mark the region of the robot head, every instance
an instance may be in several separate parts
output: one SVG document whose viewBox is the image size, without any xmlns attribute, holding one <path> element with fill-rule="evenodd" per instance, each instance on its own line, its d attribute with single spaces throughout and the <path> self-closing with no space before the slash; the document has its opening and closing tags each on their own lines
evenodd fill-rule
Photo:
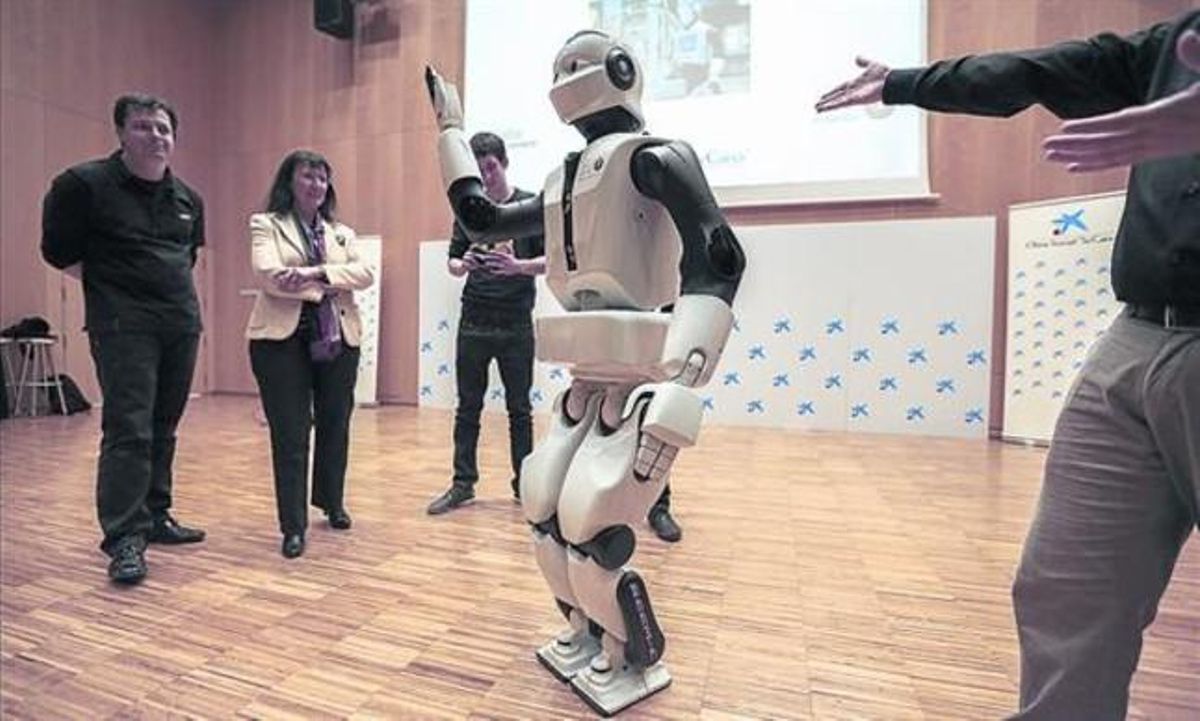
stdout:
<svg viewBox="0 0 1200 721">
<path fill-rule="evenodd" d="M 570 37 L 556 57 L 554 64 L 554 83 L 550 92 L 550 99 L 562 121 L 574 125 L 589 138 L 605 133 L 597 130 L 636 132 L 645 125 L 640 103 L 643 80 L 640 66 L 628 48 L 610 36 L 595 30 L 584 30 Z"/>
</svg>

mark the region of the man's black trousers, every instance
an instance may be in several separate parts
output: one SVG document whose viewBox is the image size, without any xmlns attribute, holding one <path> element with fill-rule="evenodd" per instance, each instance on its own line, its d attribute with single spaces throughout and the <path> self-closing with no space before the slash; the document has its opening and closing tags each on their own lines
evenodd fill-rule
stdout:
<svg viewBox="0 0 1200 721">
<path fill-rule="evenodd" d="M 193 332 L 93 333 L 89 335 L 90 348 L 102 393 L 102 435 L 97 481 L 97 510 L 104 537 L 101 548 L 108 553 L 124 536 L 148 534 L 155 518 L 167 514 L 172 502 L 172 467 L 176 445 L 176 430 L 189 396 L 199 345 L 199 334 Z"/>
</svg>

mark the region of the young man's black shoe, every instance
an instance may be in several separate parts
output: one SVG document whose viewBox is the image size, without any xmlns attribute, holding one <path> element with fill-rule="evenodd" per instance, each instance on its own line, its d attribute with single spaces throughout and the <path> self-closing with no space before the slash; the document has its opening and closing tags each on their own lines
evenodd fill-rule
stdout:
<svg viewBox="0 0 1200 721">
<path fill-rule="evenodd" d="M 473 502 L 475 495 L 473 489 L 467 486 L 452 485 L 450 488 L 428 505 L 427 510 L 428 515 L 440 515 Z"/>
<path fill-rule="evenodd" d="M 128 536 L 118 541 L 113 550 L 112 557 L 108 569 L 108 576 L 113 582 L 123 584 L 136 584 L 143 580 L 149 571 L 144 557 L 145 541 L 139 536 Z"/>
<path fill-rule="evenodd" d="M 680 541 L 682 536 L 682 530 L 675 520 L 671 515 L 669 510 L 663 509 L 654 509 L 649 516 L 649 524 L 660 539 L 669 543 L 674 543 Z"/>
<path fill-rule="evenodd" d="M 203 530 L 180 525 L 169 513 L 154 519 L 153 525 L 147 539 L 150 543 L 171 544 L 197 543 L 203 541 L 206 535 Z"/>
</svg>

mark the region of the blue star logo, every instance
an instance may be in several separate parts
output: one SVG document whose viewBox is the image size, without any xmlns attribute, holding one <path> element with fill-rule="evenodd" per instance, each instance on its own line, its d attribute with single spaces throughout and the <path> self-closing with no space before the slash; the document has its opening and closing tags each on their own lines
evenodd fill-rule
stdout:
<svg viewBox="0 0 1200 721">
<path fill-rule="evenodd" d="M 736 372 L 730 372 L 723 375 L 723 385 L 727 386 L 736 385 L 740 385 L 741 383 L 740 375 Z"/>
<path fill-rule="evenodd" d="M 958 329 L 956 321 L 946 321 L 938 324 L 937 330 L 938 336 L 953 335 L 958 334 Z"/>
<path fill-rule="evenodd" d="M 749 349 L 748 356 L 749 360 L 764 359 L 766 358 L 764 345 L 758 344 L 753 346 Z"/>
<path fill-rule="evenodd" d="M 797 407 L 797 414 L 801 416 L 811 415 L 815 415 L 815 407 L 813 401 L 801 401 Z"/>
<path fill-rule="evenodd" d="M 1064 213 L 1052 221 L 1055 227 L 1054 234 L 1062 234 L 1073 228 L 1077 228 L 1085 233 L 1088 229 L 1082 218 L 1085 209 L 1080 209 L 1073 213 Z"/>
<path fill-rule="evenodd" d="M 868 404 L 862 403 L 864 404 L 856 404 L 852 406 L 851 411 L 850 418 L 853 419 L 870 416 Z"/>
<path fill-rule="evenodd" d="M 815 347 L 811 346 L 806 346 L 799 351 L 799 361 L 804 362 L 808 360 L 814 360 L 817 358 Z"/>
<path fill-rule="evenodd" d="M 747 403 L 746 410 L 747 414 L 763 413 L 765 410 L 765 406 L 762 400 L 752 400 Z"/>
<path fill-rule="evenodd" d="M 790 333 L 792 329 L 791 328 L 790 320 L 786 318 L 775 321 L 773 329 L 774 334 L 786 333 Z"/>
</svg>

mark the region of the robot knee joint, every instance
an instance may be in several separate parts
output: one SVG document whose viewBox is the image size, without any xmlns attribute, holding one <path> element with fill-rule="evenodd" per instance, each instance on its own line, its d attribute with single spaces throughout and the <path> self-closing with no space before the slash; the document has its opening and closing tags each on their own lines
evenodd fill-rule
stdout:
<svg viewBox="0 0 1200 721">
<path fill-rule="evenodd" d="M 579 551 L 596 562 L 600 567 L 606 570 L 614 570 L 623 566 L 633 554 L 636 543 L 635 534 L 629 526 L 621 525 L 606 528 L 590 540 L 575 546 Z"/>
</svg>

